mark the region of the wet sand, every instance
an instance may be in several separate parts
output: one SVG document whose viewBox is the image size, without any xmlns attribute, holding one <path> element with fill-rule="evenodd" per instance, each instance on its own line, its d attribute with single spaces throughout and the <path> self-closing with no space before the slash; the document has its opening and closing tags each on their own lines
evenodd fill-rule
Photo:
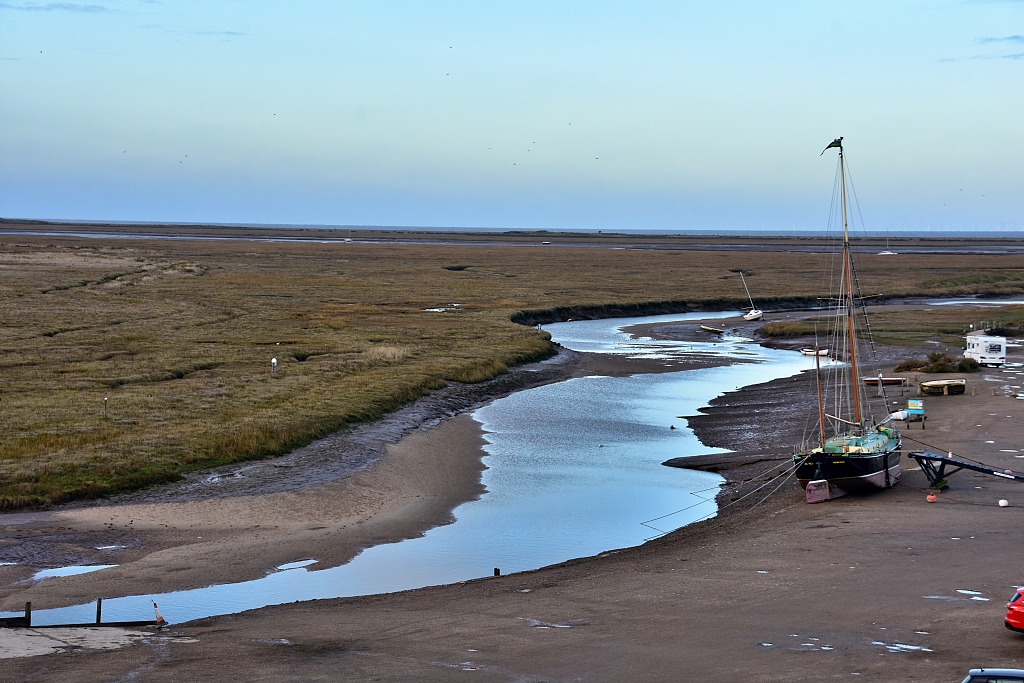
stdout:
<svg viewBox="0 0 1024 683">
<path fill-rule="evenodd" d="M 910 470 L 895 490 L 808 506 L 792 480 L 777 481 L 744 499 L 740 497 L 765 483 L 778 463 L 764 460 L 722 470 L 731 482 L 719 500 L 726 507 L 718 518 L 674 532 L 648 544 L 530 572 L 396 594 L 285 605 L 175 627 L 172 632 L 196 641 L 169 645 L 158 637 L 118 651 L 84 651 L 5 661 L 0 680 L 275 680 L 463 680 L 469 676 L 488 681 L 623 680 L 960 680 L 972 666 L 1022 666 L 1024 638 L 1003 628 L 1004 602 L 1022 576 L 1015 537 L 1024 517 L 1024 489 L 1017 483 L 967 472 L 956 473 L 937 504 L 926 503 L 924 474 Z M 1007 395 L 1005 375 L 989 371 L 969 376 L 967 396 L 927 397 L 928 430 L 914 424 L 903 432 L 908 450 L 924 442 L 1002 467 L 1020 469 L 1024 438 L 1019 426 L 1024 404 Z M 780 416 L 778 405 L 797 404 L 807 387 L 789 379 L 721 396 L 693 425 L 699 436 L 742 451 Z M 452 435 L 434 429 L 410 452 L 425 453 Z M 795 438 L 795 419 L 790 429 L 778 428 L 775 439 Z"/>
<path fill-rule="evenodd" d="M 0 567 L 0 610 L 20 610 L 27 600 L 37 609 L 89 602 L 101 597 L 159 593 L 259 578 L 283 563 L 309 558 L 318 560 L 318 570 L 344 564 L 364 548 L 420 536 L 431 528 L 452 522 L 452 509 L 483 494 L 481 474 L 485 468 L 482 429 L 465 411 L 513 391 L 581 375 L 650 373 L 723 364 L 727 359 L 700 357 L 669 363 L 563 351 L 556 358 L 517 369 L 493 381 L 477 385 L 451 385 L 379 421 L 329 437 L 281 458 L 238 464 L 194 475 L 182 482 L 98 504 L 61 507 L 50 511 L 0 514 L 0 561 L 19 563 Z M 35 583 L 25 581 L 41 568 L 81 564 L 118 564 L 118 568 Z"/>
</svg>

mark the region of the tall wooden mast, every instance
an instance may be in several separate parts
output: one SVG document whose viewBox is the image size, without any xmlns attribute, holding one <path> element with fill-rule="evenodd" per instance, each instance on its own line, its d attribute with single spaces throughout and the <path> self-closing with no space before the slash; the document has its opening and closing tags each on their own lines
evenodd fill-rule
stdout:
<svg viewBox="0 0 1024 683">
<path fill-rule="evenodd" d="M 852 262 L 850 250 L 847 211 L 847 196 L 845 178 L 845 163 L 843 149 L 841 142 L 842 138 L 839 138 L 839 154 L 843 219 L 843 261 L 845 294 L 847 318 L 847 326 L 851 374 L 852 398 L 856 422 L 859 426 L 863 426 L 858 383 L 859 379 L 856 355 L 855 322 L 854 296 L 852 282 Z"/>
</svg>

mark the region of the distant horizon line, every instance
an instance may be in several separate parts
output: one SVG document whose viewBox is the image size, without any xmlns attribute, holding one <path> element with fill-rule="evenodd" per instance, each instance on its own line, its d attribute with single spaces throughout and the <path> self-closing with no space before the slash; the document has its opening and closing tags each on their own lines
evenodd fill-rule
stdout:
<svg viewBox="0 0 1024 683">
<path fill-rule="evenodd" d="M 712 236 L 716 235 L 739 236 L 826 236 L 835 231 L 822 228 L 719 228 L 715 229 L 621 228 L 613 229 L 593 228 L 490 227 L 482 226 L 466 227 L 444 226 L 283 223 L 176 221 L 83 219 L 13 218 L 0 217 L 0 225 L 28 224 L 62 226 L 147 226 L 233 228 L 300 230 L 306 229 L 327 230 L 382 231 L 451 233 L 566 234 L 592 234 L 642 236 Z M 931 236 L 1001 238 L 1024 234 L 1024 225 L 1019 228 L 996 228 L 981 230 L 965 230 L 946 228 L 903 230 L 850 230 L 853 237 L 888 237 L 893 238 Z"/>
</svg>

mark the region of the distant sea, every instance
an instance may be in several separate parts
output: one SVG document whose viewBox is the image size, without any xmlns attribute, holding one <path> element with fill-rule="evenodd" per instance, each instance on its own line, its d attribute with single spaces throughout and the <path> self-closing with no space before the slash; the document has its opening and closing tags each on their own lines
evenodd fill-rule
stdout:
<svg viewBox="0 0 1024 683">
<path fill-rule="evenodd" d="M 352 231 L 393 231 L 455 233 L 526 234 L 583 234 L 681 236 L 778 237 L 822 237 L 835 235 L 832 230 L 799 228 L 757 229 L 691 229 L 687 230 L 646 228 L 624 228 L 612 230 L 592 228 L 471 227 L 360 225 L 238 223 L 188 222 L 70 220 L 26 219 L 31 220 L 44 220 L 60 225 L 153 226 L 254 228 L 277 229 L 306 229 Z M 972 239 L 1009 238 L 1024 238 L 1024 228 L 1010 228 L 999 230 L 958 230 L 948 229 L 891 231 L 851 229 L 851 236 L 857 237 L 901 239 L 906 238 Z M 16 218 L 7 222 L 16 222 Z"/>
</svg>

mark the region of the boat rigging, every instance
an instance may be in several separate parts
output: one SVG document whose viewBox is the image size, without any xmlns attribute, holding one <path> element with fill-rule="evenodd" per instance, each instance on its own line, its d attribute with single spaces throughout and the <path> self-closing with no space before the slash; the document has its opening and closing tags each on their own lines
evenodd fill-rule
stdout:
<svg viewBox="0 0 1024 683">
<path fill-rule="evenodd" d="M 901 437 L 887 410 L 885 418 L 876 424 L 859 385 L 862 360 L 858 355 L 858 302 L 863 313 L 865 330 L 870 334 L 863 297 L 859 289 L 850 247 L 847 196 L 847 170 L 842 136 L 823 149 L 839 148 L 837 180 L 842 222 L 842 253 L 839 265 L 838 294 L 826 298 L 833 310 L 829 318 L 835 324 L 832 347 L 837 360 L 845 361 L 842 366 L 830 368 L 831 383 L 823 380 L 818 347 L 808 350 L 815 356 L 818 393 L 818 442 L 794 456 L 798 480 L 805 489 L 808 502 L 820 502 L 852 492 L 861 493 L 888 488 L 898 483 L 901 473 Z M 884 401 L 884 382 L 879 374 L 879 387 Z"/>
</svg>

